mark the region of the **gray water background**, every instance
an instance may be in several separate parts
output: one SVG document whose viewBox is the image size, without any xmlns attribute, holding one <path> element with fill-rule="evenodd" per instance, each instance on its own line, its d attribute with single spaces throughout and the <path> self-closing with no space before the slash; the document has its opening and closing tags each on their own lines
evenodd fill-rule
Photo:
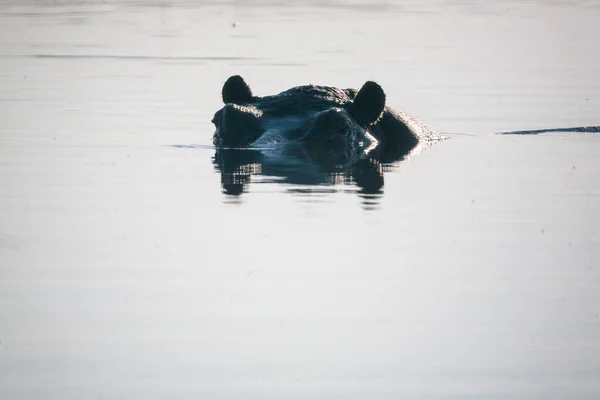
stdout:
<svg viewBox="0 0 600 400">
<path fill-rule="evenodd" d="M 268 1 L 24 1 L 0 1 L 0 399 L 161 399 L 165 398 L 242 399 L 418 398 L 425 399 L 597 399 L 600 392 L 600 136 L 587 133 L 505 136 L 493 132 L 600 124 L 600 3 L 593 1 L 327 1 L 284 2 Z M 410 113 L 451 137 L 386 172 L 383 194 L 366 199 L 351 182 L 323 187 L 296 187 L 256 174 L 242 197 L 224 196 L 213 160 L 211 116 L 220 106 L 220 88 L 229 75 L 241 73 L 259 96 L 307 83 L 356 88 L 370 78 L 383 85 L 389 104 Z"/>
</svg>

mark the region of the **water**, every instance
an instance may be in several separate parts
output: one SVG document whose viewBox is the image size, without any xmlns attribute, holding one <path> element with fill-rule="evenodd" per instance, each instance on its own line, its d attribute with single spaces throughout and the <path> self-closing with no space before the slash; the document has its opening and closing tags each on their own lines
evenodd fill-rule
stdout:
<svg viewBox="0 0 600 400">
<path fill-rule="evenodd" d="M 563 132 L 534 135 L 497 135 L 493 132 L 600 125 L 600 42 L 597 27 L 600 9 L 595 1 L 360 2 L 172 1 L 43 2 L 0 2 L 0 399 L 161 398 L 380 398 L 561 398 L 596 399 L 600 393 L 600 145 L 598 133 Z M 367 196 L 351 180 L 328 184 L 292 183 L 254 169 L 242 196 L 224 195 L 211 144 L 212 115 L 220 106 L 220 87 L 230 74 L 242 74 L 258 96 L 309 83 L 358 88 L 369 78 L 380 82 L 392 104 L 446 133 L 451 138 L 384 170 L 382 190 Z"/>
</svg>

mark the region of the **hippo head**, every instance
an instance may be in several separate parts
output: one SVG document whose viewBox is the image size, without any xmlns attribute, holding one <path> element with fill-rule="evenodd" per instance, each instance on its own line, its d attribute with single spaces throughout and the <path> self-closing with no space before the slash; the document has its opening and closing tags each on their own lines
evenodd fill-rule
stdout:
<svg viewBox="0 0 600 400">
<path fill-rule="evenodd" d="M 253 96 L 251 89 L 240 76 L 232 76 L 225 83 L 222 90 L 224 107 L 216 112 L 212 121 L 216 128 L 213 138 L 214 146 L 231 148 L 258 147 L 275 143 L 297 143 L 311 150 L 320 158 L 332 157 L 343 161 L 364 154 L 377 145 L 377 141 L 368 130 L 377 123 L 385 107 L 385 95 L 378 83 L 367 81 L 358 92 L 328 87 L 308 85 L 294 88 L 276 95 L 261 97 Z"/>
</svg>

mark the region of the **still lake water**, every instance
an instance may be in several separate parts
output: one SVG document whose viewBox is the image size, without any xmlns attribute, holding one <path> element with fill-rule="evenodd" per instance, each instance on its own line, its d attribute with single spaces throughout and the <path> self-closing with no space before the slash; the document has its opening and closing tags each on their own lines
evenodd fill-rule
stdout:
<svg viewBox="0 0 600 400">
<path fill-rule="evenodd" d="M 239 399 L 385 399 L 408 398 L 435 399 L 597 399 L 600 395 L 600 135 L 585 133 L 503 136 L 493 132 L 600 124 L 600 3 L 593 1 L 352 1 L 304 2 L 236 1 L 0 1 L 0 399 L 162 399 L 166 398 Z M 307 83 L 356 88 L 371 78 L 383 85 L 389 104 L 416 116 L 451 138 L 385 170 L 381 193 L 365 196 L 351 181 L 325 185 L 289 184 L 255 170 L 242 196 L 225 196 L 213 159 L 211 115 L 220 107 L 220 87 L 230 74 L 242 74 L 259 96 Z"/>
</svg>

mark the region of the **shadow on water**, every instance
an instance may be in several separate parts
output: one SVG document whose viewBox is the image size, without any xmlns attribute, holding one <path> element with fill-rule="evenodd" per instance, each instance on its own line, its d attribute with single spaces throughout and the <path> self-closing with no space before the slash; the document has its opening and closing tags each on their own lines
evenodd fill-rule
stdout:
<svg viewBox="0 0 600 400">
<path fill-rule="evenodd" d="M 286 193 L 299 196 L 308 201 L 322 201 L 324 195 L 340 192 L 352 192 L 360 196 L 363 209 L 377 209 L 383 195 L 384 175 L 396 167 L 402 162 L 432 144 L 422 143 L 414 147 L 396 147 L 372 152 L 367 156 L 350 165 L 336 165 L 323 158 L 319 158 L 308 152 L 300 145 L 290 145 L 266 149 L 235 149 L 217 148 L 212 159 L 214 168 L 221 176 L 221 188 L 226 197 L 239 197 L 249 193 L 249 187 L 256 176 L 255 183 L 270 183 L 284 186 Z"/>
</svg>

